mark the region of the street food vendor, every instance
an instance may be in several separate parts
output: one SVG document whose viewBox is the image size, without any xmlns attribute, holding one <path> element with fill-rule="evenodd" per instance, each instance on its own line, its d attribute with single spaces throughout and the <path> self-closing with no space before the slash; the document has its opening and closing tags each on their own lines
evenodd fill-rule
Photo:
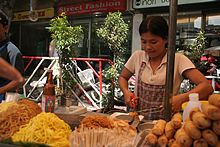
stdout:
<svg viewBox="0 0 220 147">
<path fill-rule="evenodd" d="M 143 20 L 139 27 L 139 32 L 141 39 L 141 44 L 142 50 L 135 51 L 128 60 L 120 75 L 119 80 L 119 84 L 122 91 L 124 95 L 125 102 L 127 106 L 132 107 L 134 103 L 131 101 L 132 93 L 128 89 L 128 81 L 131 76 L 135 74 L 136 78 L 135 97 L 138 101 L 137 106 L 138 110 L 141 114 L 145 116 L 145 119 L 155 120 L 156 119 L 163 118 L 163 101 L 165 97 L 165 90 L 167 58 L 168 29 L 168 25 L 166 21 L 163 17 L 159 16 L 150 16 Z M 183 103 L 189 100 L 188 96 L 191 93 L 199 93 L 200 100 L 207 99 L 209 95 L 213 93 L 213 89 L 208 81 L 204 76 L 187 57 L 180 53 L 175 53 L 174 76 L 173 90 L 172 105 L 172 111 L 175 112 L 180 110 Z M 181 83 L 183 79 L 188 79 L 197 86 L 186 93 L 178 94 Z"/>
</svg>

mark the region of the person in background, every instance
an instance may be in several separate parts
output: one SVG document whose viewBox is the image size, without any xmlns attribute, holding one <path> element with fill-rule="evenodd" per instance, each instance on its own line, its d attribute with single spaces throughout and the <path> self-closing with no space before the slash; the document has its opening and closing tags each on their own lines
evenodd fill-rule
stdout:
<svg viewBox="0 0 220 147">
<path fill-rule="evenodd" d="M 151 120 L 160 119 L 164 118 L 163 111 L 163 103 L 165 96 L 166 69 L 167 63 L 167 57 L 168 29 L 168 25 L 166 21 L 163 17 L 157 16 L 150 16 L 141 22 L 139 29 L 139 33 L 141 38 L 141 42 L 142 50 L 135 51 L 128 60 L 119 77 L 119 84 L 122 91 L 123 92 L 126 105 L 133 108 L 132 93 L 128 89 L 128 81 L 131 76 L 134 75 L 136 76 L 135 96 L 138 100 L 138 106 L 137 111 L 147 119 Z M 172 104 L 172 109 L 174 113 L 180 110 L 183 103 L 189 100 L 188 96 L 191 93 L 199 93 L 200 100 L 207 99 L 210 94 L 212 94 L 213 90 L 212 86 L 200 71 L 196 69 L 194 65 L 187 57 L 180 53 L 175 53 L 174 76 Z M 197 86 L 186 93 L 178 94 L 181 83 L 183 79 L 188 79 Z"/>
<path fill-rule="evenodd" d="M 56 50 L 56 43 L 54 39 L 52 40 L 51 41 L 49 47 L 49 57 L 58 57 L 58 54 Z"/>
<path fill-rule="evenodd" d="M 24 73 L 23 62 L 22 55 L 18 48 L 9 40 L 8 35 L 9 26 L 8 25 L 9 23 L 7 15 L 2 11 L 0 9 L 0 57 L 2 58 L 18 70 L 22 76 Z M 15 80 L 10 81 L 10 80 L 4 78 L 0 78 L 0 101 L 5 100 L 5 96 L 6 92 L 15 92 L 19 85 L 18 82 L 14 81 Z"/>
</svg>

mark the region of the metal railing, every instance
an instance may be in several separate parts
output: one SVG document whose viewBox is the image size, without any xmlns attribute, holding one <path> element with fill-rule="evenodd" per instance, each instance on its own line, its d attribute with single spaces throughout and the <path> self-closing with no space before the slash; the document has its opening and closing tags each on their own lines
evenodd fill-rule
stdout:
<svg viewBox="0 0 220 147">
<path fill-rule="evenodd" d="M 33 68 L 33 71 L 28 71 L 31 73 L 26 80 L 25 84 L 23 86 L 23 90 L 24 96 L 29 98 L 38 87 L 38 85 L 46 76 L 47 71 L 45 69 L 44 71 L 37 80 L 35 74 L 42 68 L 40 68 L 46 60 L 51 62 L 45 67 L 43 68 L 52 69 L 53 69 L 56 63 L 58 63 L 59 58 L 57 57 L 49 57 L 29 56 L 23 56 L 24 61 L 27 60 L 26 65 L 24 68 L 25 72 L 31 69 L 31 67 Z M 106 62 L 111 65 L 113 65 L 113 63 L 112 61 L 108 59 L 98 58 L 71 58 L 72 63 L 73 63 L 79 72 L 82 72 L 81 68 L 77 65 L 75 61 L 80 62 L 82 62 L 86 64 L 88 68 L 92 70 L 94 75 L 98 78 L 99 82 L 99 87 L 98 91 L 88 79 L 88 82 L 97 93 L 99 93 L 99 98 L 101 102 L 103 93 L 102 88 L 102 84 L 103 77 L 102 73 L 103 67 L 103 63 Z M 95 104 L 97 103 L 87 94 L 85 90 L 82 90 L 89 99 L 95 108 L 102 108 L 102 105 L 100 101 L 99 106 Z M 99 67 L 97 72 L 92 65 L 91 66 L 90 62 L 94 62 L 98 63 Z M 84 106 L 82 102 L 78 96 L 71 90 L 74 96 L 78 99 L 80 103 Z M 30 88 L 30 82 L 32 82 L 34 78 L 34 80 L 36 80 L 34 85 Z M 36 98 L 37 100 L 40 99 L 43 91 L 41 91 L 41 92 Z M 38 61 L 37 65 L 35 65 L 36 67 L 31 66 L 32 65 L 34 61 Z M 29 90 L 28 88 L 29 86 Z"/>
</svg>

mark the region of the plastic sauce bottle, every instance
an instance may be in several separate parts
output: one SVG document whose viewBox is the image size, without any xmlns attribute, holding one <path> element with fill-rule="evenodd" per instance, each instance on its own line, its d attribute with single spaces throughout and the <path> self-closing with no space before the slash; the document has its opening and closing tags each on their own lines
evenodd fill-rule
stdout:
<svg viewBox="0 0 220 147">
<path fill-rule="evenodd" d="M 199 94 L 197 93 L 193 93 L 189 94 L 189 101 L 186 106 L 183 112 L 183 121 L 185 122 L 187 118 L 188 118 L 190 113 L 192 109 L 197 107 L 198 108 L 201 110 L 201 104 L 199 100 Z"/>
<path fill-rule="evenodd" d="M 47 73 L 47 81 L 45 85 L 44 84 L 42 99 L 42 111 L 45 112 L 54 112 L 55 102 L 56 97 L 55 94 L 55 85 L 53 83 L 53 79 L 52 70 L 48 70 Z"/>
</svg>

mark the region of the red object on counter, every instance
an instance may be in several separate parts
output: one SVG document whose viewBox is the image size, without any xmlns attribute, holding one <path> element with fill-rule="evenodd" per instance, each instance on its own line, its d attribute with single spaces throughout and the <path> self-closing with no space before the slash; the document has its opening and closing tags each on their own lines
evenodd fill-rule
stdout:
<svg viewBox="0 0 220 147">
<path fill-rule="evenodd" d="M 130 99 L 130 108 L 135 110 L 136 109 L 137 109 L 138 102 L 138 98 L 135 97 L 135 93 L 133 91 Z"/>
</svg>

